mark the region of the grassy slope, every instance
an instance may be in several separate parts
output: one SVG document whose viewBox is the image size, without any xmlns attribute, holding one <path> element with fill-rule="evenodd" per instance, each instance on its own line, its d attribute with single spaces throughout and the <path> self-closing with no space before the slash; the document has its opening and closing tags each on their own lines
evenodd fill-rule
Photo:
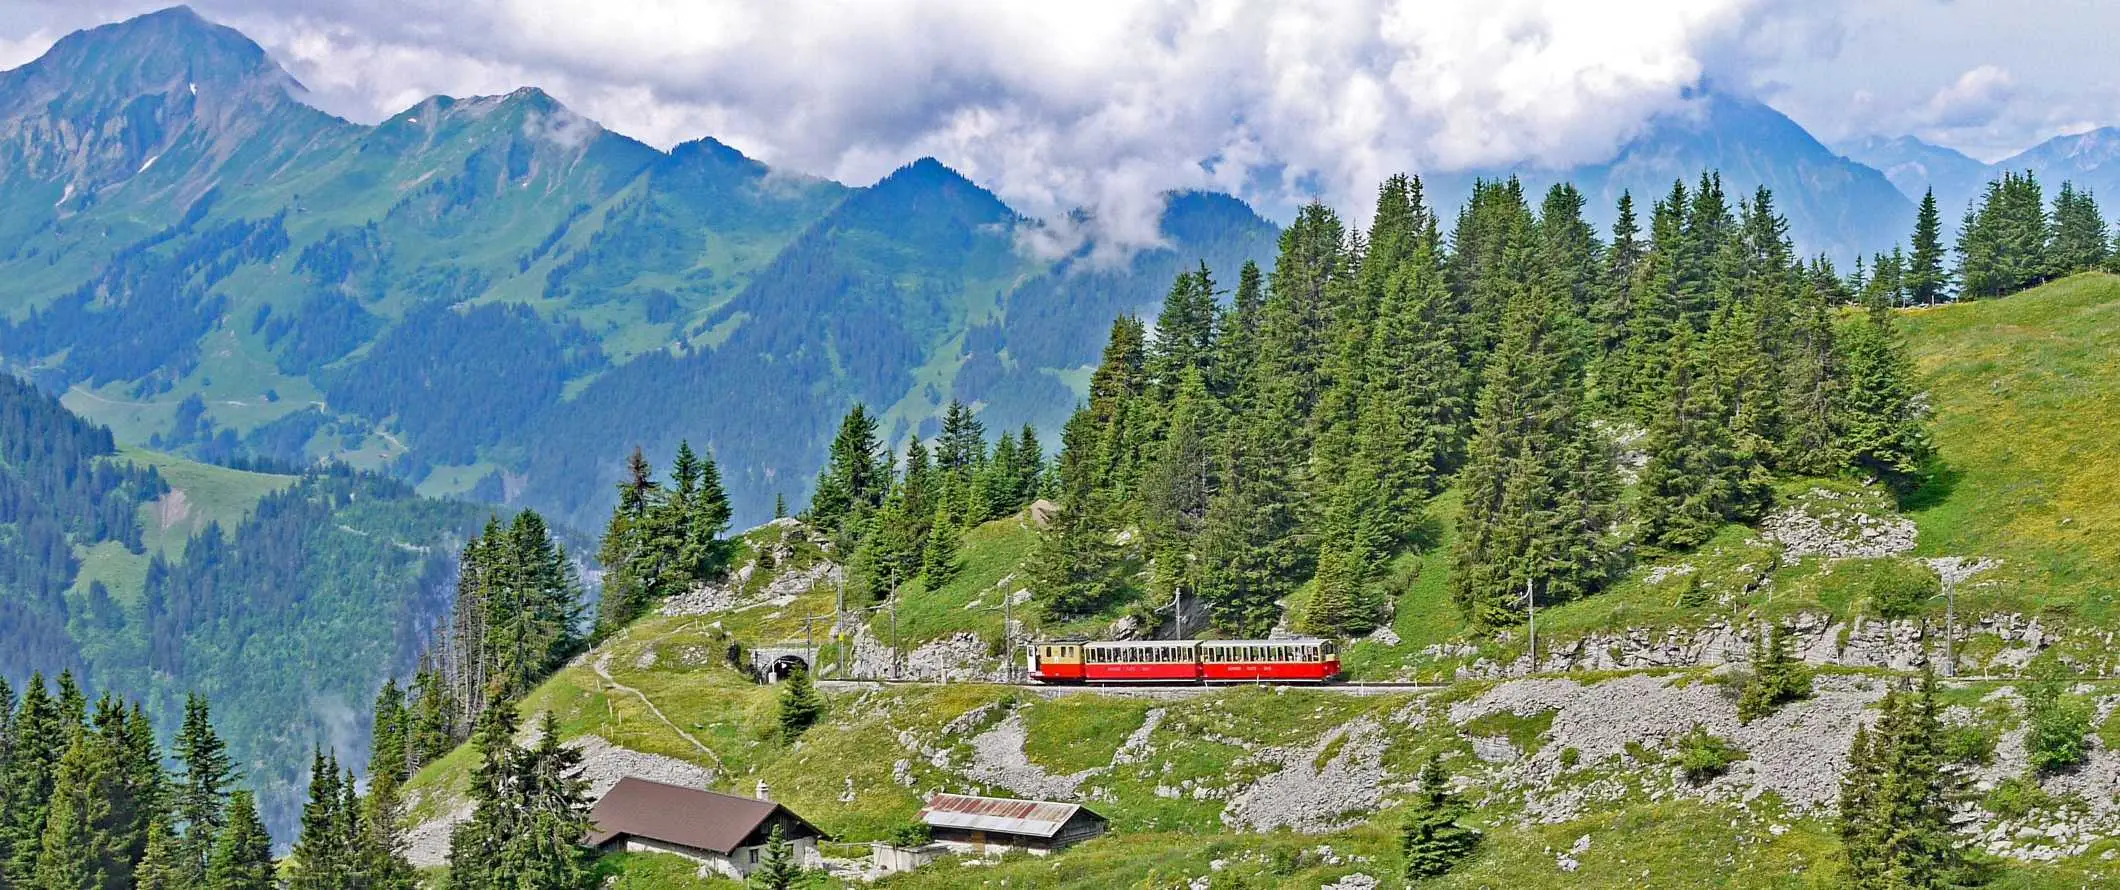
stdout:
<svg viewBox="0 0 2120 890">
<path fill-rule="evenodd" d="M 180 557 L 187 539 L 213 522 L 225 530 L 234 531 L 261 499 L 290 485 L 295 477 L 228 469 L 142 449 L 128 448 L 121 450 L 122 460 L 154 468 L 170 487 L 170 493 L 154 503 L 141 506 L 140 516 L 147 553 L 133 554 L 117 542 L 105 542 L 83 551 L 75 588 L 85 591 L 92 582 L 102 582 L 120 602 L 134 602 L 143 589 L 151 553 L 174 559 Z"/>
<path fill-rule="evenodd" d="M 2075 277 L 2007 298 L 1909 313 L 1904 326 L 1936 409 L 1933 428 L 1945 468 L 1933 494 L 1914 505 L 1924 553 L 1996 556 L 2006 562 L 1993 594 L 2013 605 L 2031 606 L 2109 626 L 2117 618 L 2111 598 L 2120 584 L 2120 399 L 2120 277 L 2094 274 Z"/>
</svg>

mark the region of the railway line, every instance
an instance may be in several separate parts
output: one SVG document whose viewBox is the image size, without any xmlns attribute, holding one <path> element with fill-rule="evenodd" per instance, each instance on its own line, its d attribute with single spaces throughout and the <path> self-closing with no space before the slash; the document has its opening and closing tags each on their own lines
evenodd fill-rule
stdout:
<svg viewBox="0 0 2120 890">
<path fill-rule="evenodd" d="M 967 680 L 863 679 L 824 679 L 815 680 L 819 688 L 832 691 L 858 691 L 900 687 L 919 688 L 971 684 L 1019 689 L 1046 698 L 1082 694 L 1153 699 L 1179 699 L 1243 688 L 1265 688 L 1362 696 L 1373 696 L 1435 691 L 1447 688 L 1448 684 L 1340 682 L 1316 683 L 1260 682 L 1089 684 L 1055 684 L 1026 681 L 1004 682 Z"/>
</svg>

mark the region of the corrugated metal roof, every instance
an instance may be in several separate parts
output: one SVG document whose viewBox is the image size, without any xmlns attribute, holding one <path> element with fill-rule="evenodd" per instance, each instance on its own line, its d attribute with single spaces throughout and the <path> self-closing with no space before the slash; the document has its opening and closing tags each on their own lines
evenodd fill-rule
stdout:
<svg viewBox="0 0 2120 890">
<path fill-rule="evenodd" d="M 937 793 L 930 796 L 919 817 L 928 825 L 1045 838 L 1053 838 L 1069 820 L 1087 809 L 1078 804 Z M 1101 821 L 1103 817 L 1087 811 Z"/>
</svg>

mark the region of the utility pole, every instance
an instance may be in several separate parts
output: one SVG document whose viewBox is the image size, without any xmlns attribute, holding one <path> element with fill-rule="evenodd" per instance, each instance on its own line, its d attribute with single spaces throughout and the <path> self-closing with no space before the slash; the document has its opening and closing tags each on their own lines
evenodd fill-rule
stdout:
<svg viewBox="0 0 2120 890">
<path fill-rule="evenodd" d="M 891 633 L 892 637 L 891 650 L 890 679 L 896 680 L 900 678 L 900 640 L 898 628 L 898 586 L 896 578 L 896 566 L 892 570 L 891 587 L 889 601 L 891 620 Z"/>
<path fill-rule="evenodd" d="M 1955 632 L 1954 591 L 1956 580 L 1956 571 L 1943 570 L 1938 573 L 1942 576 L 1946 606 L 1946 659 L 1944 675 L 1948 677 L 1955 676 L 1956 667 L 1954 643 Z"/>
<path fill-rule="evenodd" d="M 1536 674 L 1538 670 L 1536 636 L 1536 608 L 1533 580 L 1527 579 L 1526 586 L 1526 597 L 1529 627 L 1530 673 Z"/>
<path fill-rule="evenodd" d="M 1012 609 L 1013 593 L 1004 589 L 1002 608 L 1004 622 L 1003 627 L 1003 644 L 1004 682 L 1013 683 L 1015 679 L 1014 664 Z"/>
<path fill-rule="evenodd" d="M 836 586 L 834 634 L 837 639 L 838 659 L 838 666 L 842 676 L 853 679 L 853 671 L 846 658 L 844 576 L 843 572 Z"/>
</svg>

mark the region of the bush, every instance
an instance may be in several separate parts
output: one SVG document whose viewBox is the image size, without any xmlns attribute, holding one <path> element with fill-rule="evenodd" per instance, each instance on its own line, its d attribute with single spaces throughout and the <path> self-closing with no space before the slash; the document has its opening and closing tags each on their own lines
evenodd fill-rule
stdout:
<svg viewBox="0 0 2120 890">
<path fill-rule="evenodd" d="M 1703 725 L 1695 724 L 1692 730 L 1677 739 L 1675 746 L 1677 750 L 1676 760 L 1680 771 L 1689 782 L 1701 784 L 1727 773 L 1730 766 L 1746 757 L 1745 753 L 1725 739 L 1708 733 Z"/>
<path fill-rule="evenodd" d="M 2067 804 L 2069 800 L 2049 793 L 2034 781 L 2021 777 L 2012 777 L 2001 782 L 1985 796 L 1982 802 L 1984 808 L 2002 819 L 2018 820 L 2037 812 L 2049 811 Z"/>
<path fill-rule="evenodd" d="M 1977 766 L 1992 763 L 1998 739 L 1997 733 L 1991 728 L 1977 723 L 1960 726 L 1947 727 L 1944 732 L 1941 749 L 1945 756 L 1953 763 Z"/>
<path fill-rule="evenodd" d="M 1740 721 L 1746 723 L 1771 713 L 1784 703 L 1808 697 L 1812 691 L 1812 675 L 1809 667 L 1794 659 L 1791 653 L 1786 631 L 1778 622 L 1754 644 L 1752 659 L 1754 668 L 1742 685 L 1737 707 Z"/>
<path fill-rule="evenodd" d="M 1578 765 L 1580 761 L 1580 751 L 1574 747 L 1567 747 L 1562 750 L 1559 755 L 1559 759 L 1560 765 L 1564 768 L 1572 768 Z"/>
<path fill-rule="evenodd" d="M 2034 660 L 2030 666 L 2031 680 L 2023 690 L 2029 727 L 2026 743 L 2032 765 L 2041 772 L 2052 772 L 2082 764 L 2088 757 L 2087 737 L 2092 728 L 2094 709 L 2089 702 L 2066 693 L 2072 675 L 2069 669 L 2055 654 L 2049 653 Z"/>
<path fill-rule="evenodd" d="M 1925 566 L 1896 561 L 1872 563 L 1870 575 L 1869 594 L 1872 605 L 1883 618 L 1903 618 L 1919 613 L 1929 599 L 1940 593 L 1940 579 Z"/>
<path fill-rule="evenodd" d="M 932 830 L 927 824 L 920 822 L 901 824 L 889 834 L 887 842 L 894 846 L 902 848 L 916 848 L 925 846 L 932 841 Z"/>
</svg>

